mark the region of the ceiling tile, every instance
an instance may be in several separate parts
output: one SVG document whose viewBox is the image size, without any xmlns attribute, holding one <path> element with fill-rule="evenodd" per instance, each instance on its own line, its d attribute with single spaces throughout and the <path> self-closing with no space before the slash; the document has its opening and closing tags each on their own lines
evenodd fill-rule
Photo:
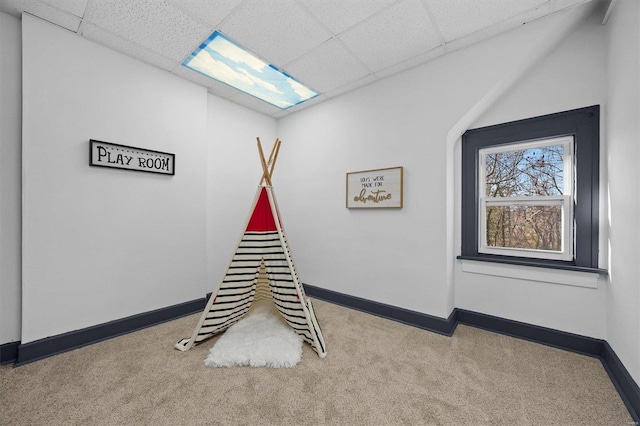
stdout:
<svg viewBox="0 0 640 426">
<path fill-rule="evenodd" d="M 43 2 L 63 11 L 65 11 L 81 18 L 83 17 L 88 0 L 43 0 Z"/>
<path fill-rule="evenodd" d="M 351 81 L 356 80 L 370 73 L 368 69 L 356 58 L 350 53 L 345 48 L 337 39 L 331 39 L 312 51 L 304 55 L 285 67 L 285 71 L 304 84 L 321 93 L 343 86 Z"/>
<path fill-rule="evenodd" d="M 239 90 L 217 80 L 213 79 L 180 64 L 179 64 L 174 68 L 173 73 L 176 75 L 186 79 L 202 86 L 207 87 L 210 92 L 220 97 L 228 99 L 237 95 Z"/>
<path fill-rule="evenodd" d="M 560 11 L 564 9 L 579 5 L 590 1 L 592 0 L 555 0 L 555 2 L 553 2 L 554 8 L 553 12 Z"/>
<path fill-rule="evenodd" d="M 6 13 L 15 17 L 20 18 L 23 8 L 25 2 L 21 0 L 0 0 L 0 11 Z"/>
<path fill-rule="evenodd" d="M 524 12 L 535 7 L 546 4 L 549 0 L 486 0 L 482 1 L 472 0 L 424 0 L 432 12 L 445 41 L 449 42 L 483 29 L 510 17 Z"/>
<path fill-rule="evenodd" d="M 171 71 L 179 62 L 165 57 L 129 41 L 112 34 L 105 30 L 92 24 L 84 24 L 82 32 L 82 36 L 87 39 L 142 61 L 156 66 L 166 70 Z"/>
<path fill-rule="evenodd" d="M 235 103 L 239 104 L 255 111 L 272 116 L 282 111 L 283 110 L 270 104 L 257 98 L 240 91 L 236 91 L 236 95 L 229 98 L 228 99 Z"/>
<path fill-rule="evenodd" d="M 406 0 L 379 14 L 339 36 L 340 40 L 353 52 L 373 71 L 381 70 L 426 52 L 436 47 L 440 44 L 439 36 L 431 25 L 426 12 L 419 0 Z"/>
<path fill-rule="evenodd" d="M 28 13 L 49 22 L 74 32 L 77 32 L 82 20 L 77 16 L 37 0 L 0 0 L 0 10 L 18 17 L 24 12 Z"/>
<path fill-rule="evenodd" d="M 530 9 L 524 12 L 508 18 L 480 30 L 459 38 L 458 38 L 446 44 L 449 51 L 454 51 L 459 49 L 482 41 L 501 33 L 511 30 L 520 26 L 524 23 L 531 22 L 546 15 L 548 11 L 547 5 L 543 5 Z"/>
<path fill-rule="evenodd" d="M 378 79 L 373 75 L 367 75 L 367 76 L 349 83 L 344 86 L 338 88 L 324 93 L 325 98 L 332 98 L 356 89 L 357 88 L 364 86 L 373 82 Z"/>
<path fill-rule="evenodd" d="M 389 76 L 394 75 L 405 70 L 418 66 L 434 59 L 447 53 L 447 51 L 444 46 L 439 46 L 427 52 L 411 58 L 406 61 L 400 63 L 375 73 L 378 78 L 384 78 Z"/>
<path fill-rule="evenodd" d="M 394 3 L 397 0 L 352 0 L 348 1 L 340 0 L 300 0 L 301 3 L 308 9 L 328 28 L 335 34 L 341 33 L 348 28 L 357 24 Z"/>
<path fill-rule="evenodd" d="M 126 0 L 101 0 L 94 3 L 90 15 L 86 20 L 110 32 L 171 59 L 181 61 L 189 55 L 213 30 L 189 15 L 164 1 L 150 0 L 137 0 L 133 2 Z"/>
<path fill-rule="evenodd" d="M 296 105 L 286 109 L 287 110 L 283 110 L 271 115 L 276 118 L 280 118 L 311 107 L 326 100 L 326 98 L 323 94 L 313 98 L 309 100 Z"/>
<path fill-rule="evenodd" d="M 286 64 L 329 39 L 332 36 L 293 0 L 281 0 L 272 2 L 261 0 L 250 0 L 241 5 L 221 26 L 221 31 L 242 46 L 256 54 L 266 61 L 280 68 Z"/>
<path fill-rule="evenodd" d="M 173 5 L 185 11 L 215 29 L 220 24 L 223 19 L 227 17 L 230 12 L 242 2 L 242 0 L 218 0 L 214 1 L 208 0 L 169 0 Z"/>
</svg>

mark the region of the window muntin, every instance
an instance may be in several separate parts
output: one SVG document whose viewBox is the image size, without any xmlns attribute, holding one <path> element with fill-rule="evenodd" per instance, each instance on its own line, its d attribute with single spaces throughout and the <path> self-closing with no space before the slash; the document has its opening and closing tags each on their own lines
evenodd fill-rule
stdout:
<svg viewBox="0 0 640 426">
<path fill-rule="evenodd" d="M 478 207 L 479 225 L 478 229 L 479 253 L 561 260 L 573 260 L 573 195 L 574 191 L 573 174 L 573 137 L 565 137 L 487 147 L 479 150 L 478 185 L 479 202 Z"/>
</svg>

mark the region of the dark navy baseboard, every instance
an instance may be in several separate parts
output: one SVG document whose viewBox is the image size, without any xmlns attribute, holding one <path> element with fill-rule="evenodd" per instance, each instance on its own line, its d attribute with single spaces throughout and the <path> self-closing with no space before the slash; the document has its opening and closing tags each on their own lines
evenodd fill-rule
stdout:
<svg viewBox="0 0 640 426">
<path fill-rule="evenodd" d="M 21 342 L 17 341 L 18 342 L 12 342 L 0 345 L 0 365 L 12 363 L 17 359 L 18 348 Z"/>
<path fill-rule="evenodd" d="M 447 319 L 432 316 L 313 286 L 304 284 L 306 294 L 315 298 L 434 332 L 451 336 L 459 323 L 562 349 L 599 358 L 636 424 L 640 424 L 640 388 L 631 376 L 610 346 L 606 341 L 488 315 L 456 308 Z"/>
<path fill-rule="evenodd" d="M 511 320 L 461 309 L 456 309 L 456 318 L 457 322 L 463 324 L 487 330 L 566 350 L 590 356 L 600 357 L 602 352 L 602 346 L 606 341 L 588 337 Z"/>
<path fill-rule="evenodd" d="M 315 298 L 378 316 L 437 333 L 451 336 L 455 327 L 455 310 L 448 319 L 446 319 L 381 303 L 329 290 L 306 284 L 303 284 L 307 295 Z"/>
<path fill-rule="evenodd" d="M 605 341 L 603 346 L 603 350 L 600 358 L 604 367 L 622 398 L 636 424 L 640 424 L 640 388 L 631 376 L 609 344 Z"/>
<path fill-rule="evenodd" d="M 50 337 L 19 345 L 17 349 L 17 357 L 14 365 L 19 366 L 57 354 L 75 349 L 145 328 L 178 318 L 183 316 L 202 311 L 206 303 L 206 299 L 202 298 L 187 302 L 139 314 L 90 327 Z"/>
</svg>

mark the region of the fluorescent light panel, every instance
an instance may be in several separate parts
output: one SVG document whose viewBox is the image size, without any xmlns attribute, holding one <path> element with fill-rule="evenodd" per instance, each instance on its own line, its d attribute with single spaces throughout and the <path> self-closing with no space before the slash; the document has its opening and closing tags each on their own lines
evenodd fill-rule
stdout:
<svg viewBox="0 0 640 426">
<path fill-rule="evenodd" d="M 282 72 L 272 65 L 266 63 L 254 55 L 245 50 L 218 31 L 216 31 L 204 42 L 184 61 L 183 65 L 196 71 L 227 84 L 282 109 L 286 109 L 317 96 L 317 93 L 303 85 L 288 75 Z"/>
</svg>

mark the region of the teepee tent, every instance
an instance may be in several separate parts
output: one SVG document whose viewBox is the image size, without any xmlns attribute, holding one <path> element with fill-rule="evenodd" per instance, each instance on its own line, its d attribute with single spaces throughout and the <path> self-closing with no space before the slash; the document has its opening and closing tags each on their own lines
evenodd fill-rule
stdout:
<svg viewBox="0 0 640 426">
<path fill-rule="evenodd" d="M 254 302 L 263 299 L 272 300 L 282 316 L 298 335 L 308 342 L 321 358 L 326 357 L 326 347 L 311 302 L 307 297 L 297 275 L 283 229 L 273 189 L 271 183 L 271 179 L 281 142 L 277 138 L 267 163 L 258 137 L 258 149 L 263 170 L 263 174 L 242 236 L 224 277 L 210 297 L 206 306 L 190 338 L 183 339 L 174 346 L 183 351 L 225 330 L 238 321 L 248 312 Z"/>
</svg>

